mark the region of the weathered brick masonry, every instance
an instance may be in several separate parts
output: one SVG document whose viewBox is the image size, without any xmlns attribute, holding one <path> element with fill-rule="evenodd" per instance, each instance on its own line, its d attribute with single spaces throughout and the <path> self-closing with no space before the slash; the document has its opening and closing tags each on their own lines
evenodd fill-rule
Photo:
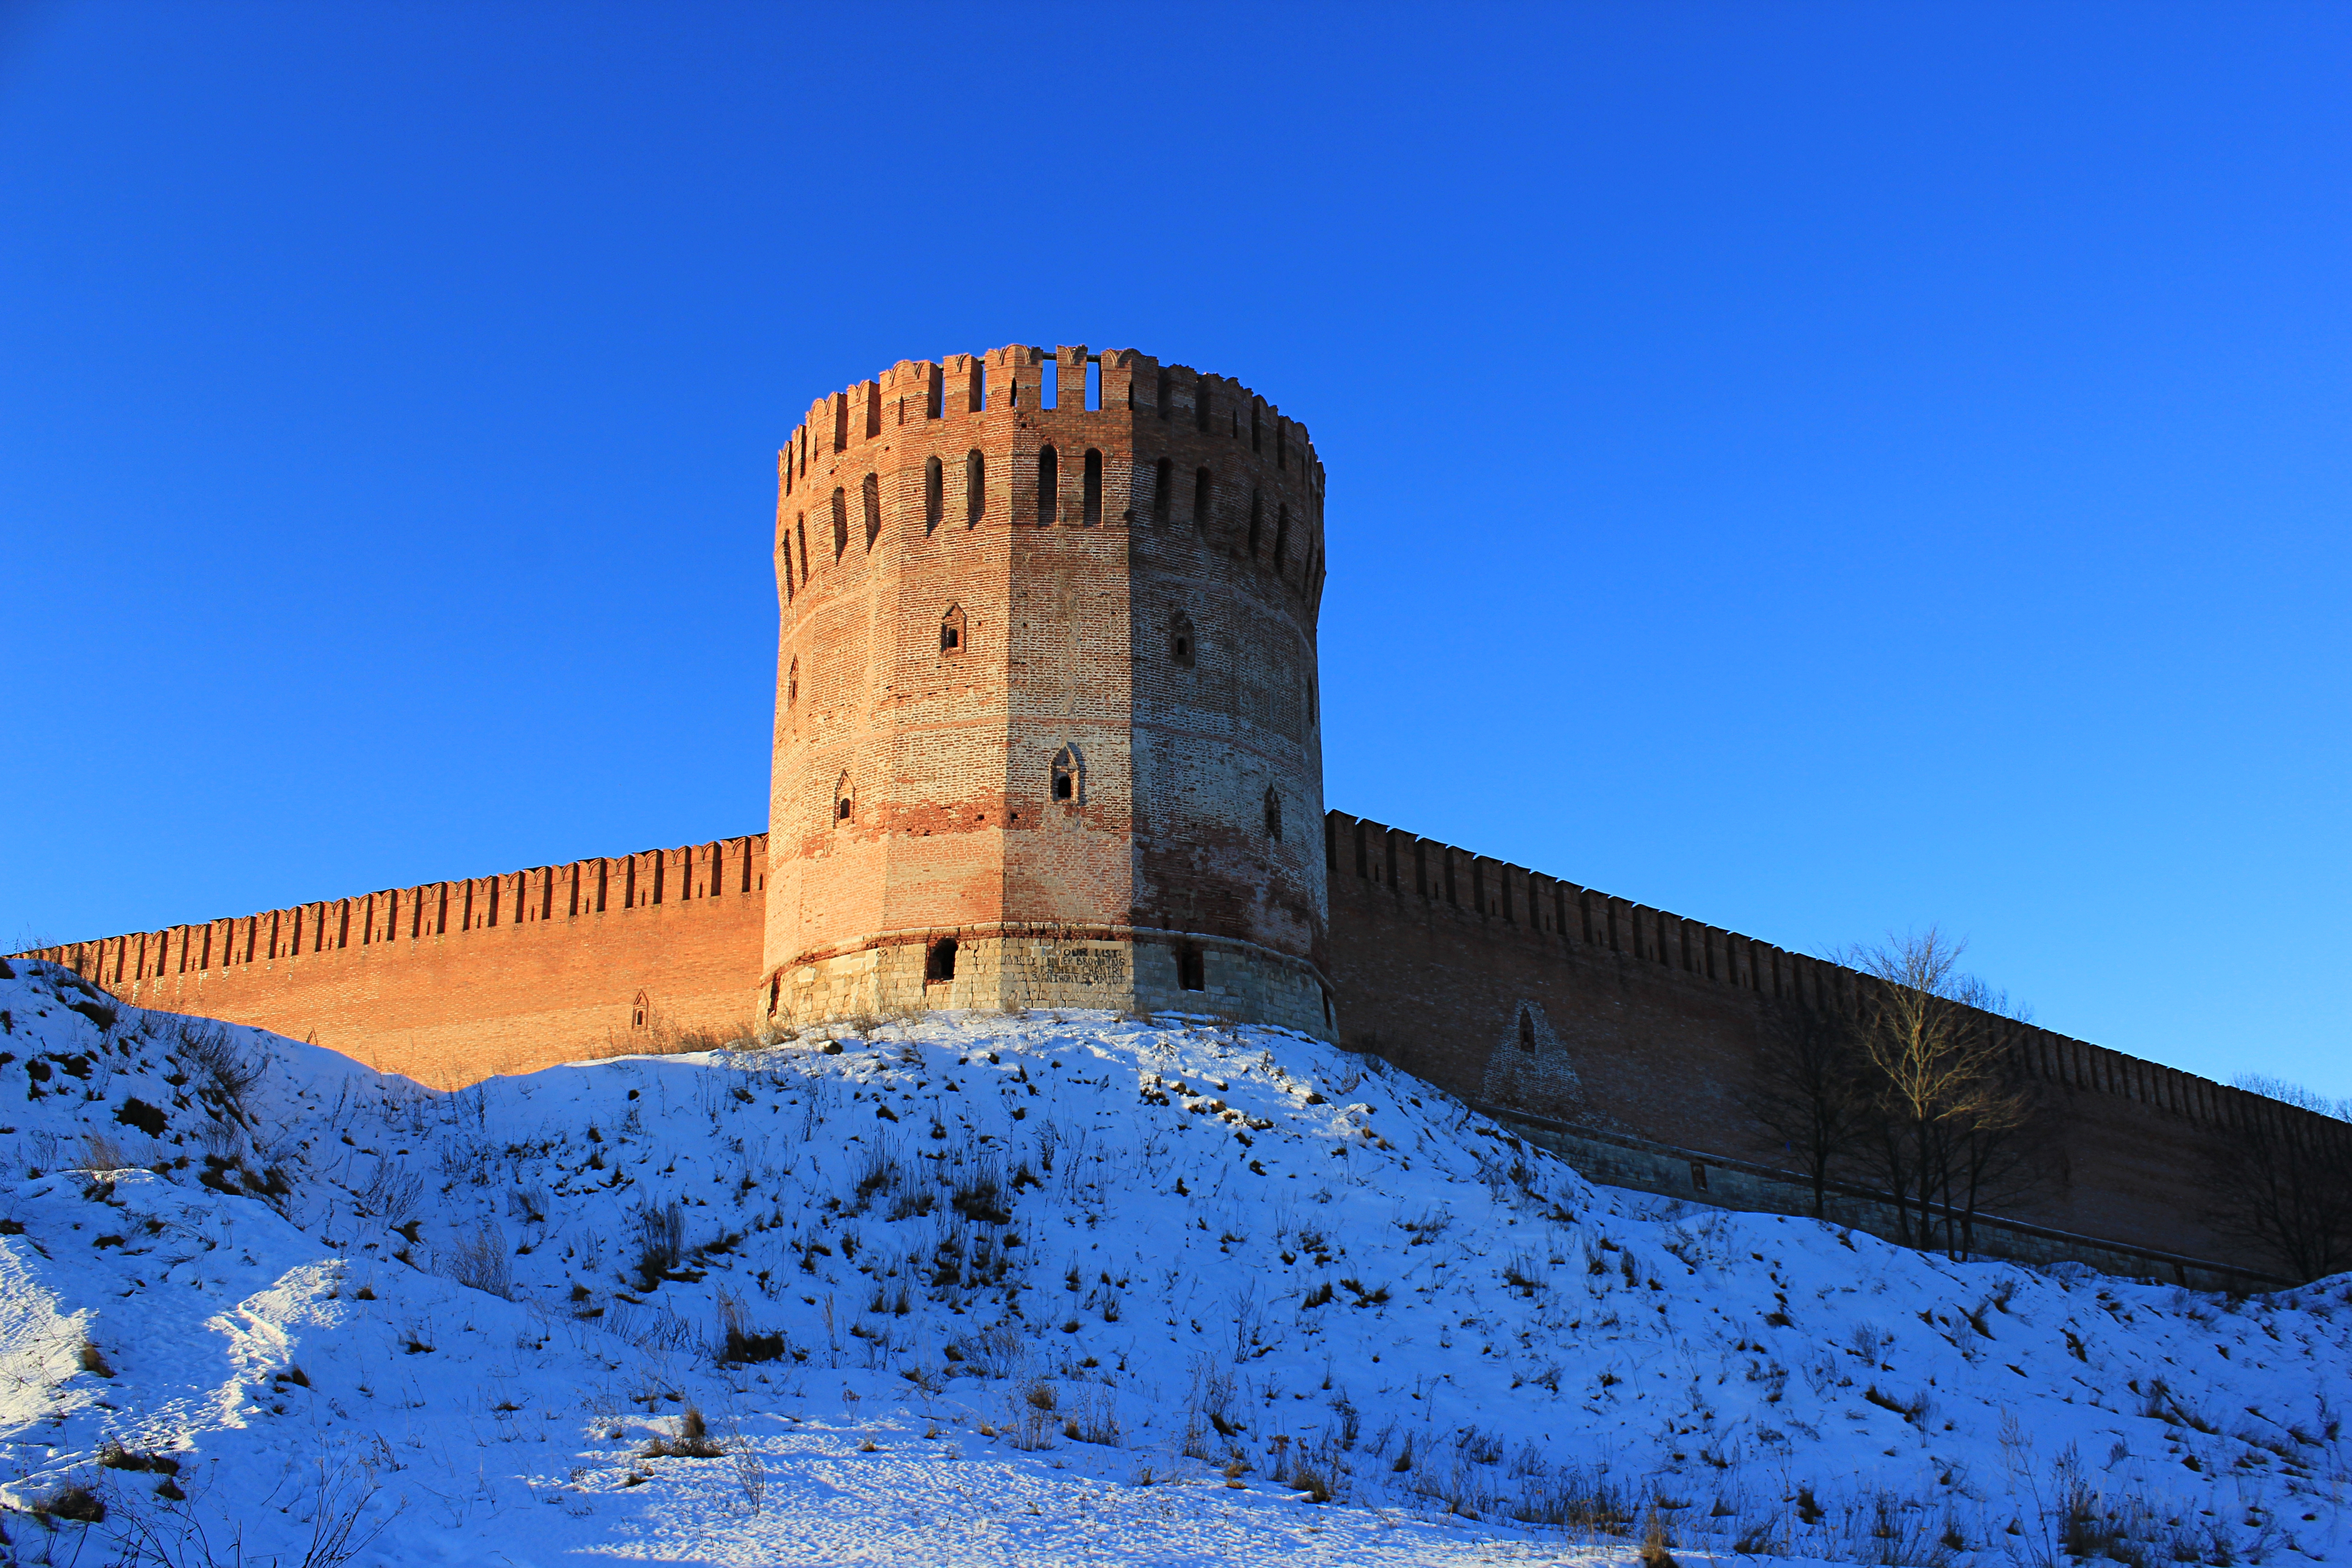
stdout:
<svg viewBox="0 0 2352 1568">
<path fill-rule="evenodd" d="M 1015 347 L 914 363 L 816 402 L 781 455 L 775 562 L 782 621 L 770 826 L 778 852 L 768 900 L 762 1008 L 777 1017 L 806 1020 L 904 1005 L 1192 1007 L 1328 1035 L 1315 626 L 1323 576 L 1322 473 L 1303 427 L 1236 383 L 1134 353 Z"/>
<path fill-rule="evenodd" d="M 1741 1105 L 1766 1002 L 1846 987 L 1852 973 L 1697 922 L 1323 809 L 1315 626 L 1324 578 L 1323 473 L 1303 427 L 1234 382 L 1133 353 L 1013 347 L 896 367 L 814 404 L 781 454 L 774 551 L 780 623 L 770 835 L 403 889 L 44 951 L 133 1003 L 257 1024 L 442 1086 L 773 1017 L 800 1023 L 897 1007 L 1062 1005 L 1192 1011 L 1281 1025 L 1381 1052 L 1627 1183 L 1750 1206 L 1789 1206 L 1769 1148 Z M 2019 1026 L 2020 1058 L 2064 1101 L 2068 1131 L 2037 1203 L 2011 1216 L 2016 1256 L 2078 1256 L 2108 1267 L 2235 1259 L 2206 1225 L 2194 1174 L 2216 1130 L 2305 1113 L 2079 1041 Z"/>
<path fill-rule="evenodd" d="M 1333 973 L 1346 1043 L 1381 1053 L 1469 1100 L 1697 1154 L 1776 1164 L 1781 1153 L 1742 1107 L 1767 999 L 1819 997 L 1851 986 L 1853 972 L 1748 938 L 1334 811 L 1326 819 Z M 2221 1129 L 2305 1115 L 2260 1097 L 2031 1026 L 2015 1026 L 2012 1044 L 2030 1073 L 2053 1089 L 2063 1104 L 2065 1146 L 2052 1152 L 2042 1195 L 2014 1217 L 2066 1232 L 2190 1258 L 2231 1259 L 2239 1249 L 2210 1229 L 2199 1175 L 2209 1142 Z M 1646 1164 L 1672 1177 L 1647 1184 L 1713 1201 L 1695 1185 L 1705 1174 L 1653 1152 Z"/>
</svg>

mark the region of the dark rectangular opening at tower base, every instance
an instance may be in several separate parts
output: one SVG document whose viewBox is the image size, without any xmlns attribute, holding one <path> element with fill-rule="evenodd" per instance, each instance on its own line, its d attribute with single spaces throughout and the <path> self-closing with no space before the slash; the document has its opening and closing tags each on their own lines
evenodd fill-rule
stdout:
<svg viewBox="0 0 2352 1568">
<path fill-rule="evenodd" d="M 925 984 L 942 984 L 954 980 L 958 943 L 955 938 L 940 938 L 930 944 L 926 953 Z"/>
<path fill-rule="evenodd" d="M 1204 955 L 1197 949 L 1181 948 L 1176 951 L 1176 960 L 1179 987 L 1183 990 L 1198 992 L 1206 990 Z"/>
</svg>

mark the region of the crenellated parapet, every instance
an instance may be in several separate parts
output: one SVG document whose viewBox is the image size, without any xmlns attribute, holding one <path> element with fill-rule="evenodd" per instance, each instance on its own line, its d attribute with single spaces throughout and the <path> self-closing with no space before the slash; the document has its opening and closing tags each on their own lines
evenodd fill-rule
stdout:
<svg viewBox="0 0 2352 1568">
<path fill-rule="evenodd" d="M 43 949 L 25 955 L 56 962 L 134 1003 L 159 983 L 304 958 L 318 960 L 360 950 L 466 936 L 474 933 L 726 897 L 754 899 L 765 889 L 766 835 L 751 836 L 451 881 L 433 882 Z"/>
<path fill-rule="evenodd" d="M 732 1037 L 751 1023 L 743 992 L 757 965 L 766 878 L 766 837 L 756 835 L 482 877 L 421 884 L 47 949 L 42 952 L 138 1006 L 229 1019 L 301 1038 L 443 1088 L 588 1057 L 676 1047 L 698 1032 Z"/>
<path fill-rule="evenodd" d="M 1262 580 L 1315 602 L 1324 583 L 1323 469 L 1304 426 L 1240 383 L 1131 351 L 1009 345 L 980 354 L 901 362 L 877 377 L 814 401 L 780 451 L 776 552 L 780 595 L 789 608 L 802 588 L 834 566 L 855 570 L 887 534 L 906 539 L 992 527 L 1191 528 L 1233 559 L 1249 561 Z"/>
<path fill-rule="evenodd" d="M 1454 917 L 1473 941 L 1613 958 L 1692 984 L 1817 1006 L 1875 983 L 1848 967 L 1333 810 L 1324 822 L 1326 862 L 1334 893 L 1375 894 Z M 2294 1125 L 2307 1133 L 2345 1138 L 2344 1125 L 2256 1094 L 2013 1019 L 1996 1019 L 2021 1068 L 2032 1078 L 2083 1092 L 2105 1095 L 2218 1129 Z"/>
</svg>

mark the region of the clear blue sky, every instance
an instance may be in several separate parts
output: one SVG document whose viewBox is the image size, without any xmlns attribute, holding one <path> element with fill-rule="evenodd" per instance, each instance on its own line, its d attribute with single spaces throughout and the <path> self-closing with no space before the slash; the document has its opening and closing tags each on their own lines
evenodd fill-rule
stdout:
<svg viewBox="0 0 2352 1568">
<path fill-rule="evenodd" d="M 2352 544 L 2352 11 L 2341 6 L 790 7 L 12 5 L 0 19 L 0 936 L 89 937 L 374 889 L 760 829 L 773 655 L 772 453 L 809 400 L 900 360 L 1021 342 L 1129 345 L 1241 377 L 1307 424 L 1330 473 L 1324 665 L 1329 804 L 1809 952 L 1931 920 L 1973 938 L 1972 965 L 2056 1028 L 2221 1078 L 2257 1068 L 2348 1095 Z"/>
</svg>

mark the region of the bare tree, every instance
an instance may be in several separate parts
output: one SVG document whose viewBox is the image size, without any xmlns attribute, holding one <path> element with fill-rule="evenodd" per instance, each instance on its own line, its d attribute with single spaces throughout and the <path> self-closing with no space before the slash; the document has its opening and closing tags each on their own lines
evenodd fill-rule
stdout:
<svg viewBox="0 0 2352 1568">
<path fill-rule="evenodd" d="M 1936 1211 L 1964 1208 L 1970 1220 L 1989 1178 L 2016 1149 L 2036 1110 L 2009 1048 L 2011 1009 L 2005 996 L 1958 967 L 1965 945 L 1932 927 L 1842 953 L 1842 962 L 1874 982 L 1857 987 L 1856 1010 L 1862 1054 L 1868 1064 L 1880 1114 L 1869 1147 L 1878 1175 L 1895 1203 L 1898 1237 L 1913 1246 L 1934 1245 Z"/>
<path fill-rule="evenodd" d="M 1984 1087 L 1997 1114 L 1989 1121 L 1965 1113 L 1952 1123 L 1946 1141 L 1944 1197 L 1945 1246 L 1960 1258 L 1973 1253 L 1974 1224 L 1980 1214 L 2030 1198 L 2050 1177 L 2052 1164 L 2064 1162 L 2066 1103 L 2029 1074 L 2012 1037 L 2005 1038 L 1994 1079 Z"/>
<path fill-rule="evenodd" d="M 1754 1072 L 1743 1100 L 1747 1110 L 1801 1163 L 1811 1181 L 1814 1217 L 1824 1215 L 1825 1191 L 1832 1167 L 1853 1156 L 1877 1122 L 1878 1112 L 1857 1019 L 1850 1008 L 1832 999 L 1815 1004 L 1783 998 L 1764 1005 Z"/>
<path fill-rule="evenodd" d="M 2216 1137 L 2207 1175 L 2216 1204 L 2211 1217 L 2218 1229 L 2263 1249 L 2300 1281 L 2352 1268 L 2352 1102 L 2329 1100 L 2306 1089 L 2272 1078 L 2250 1075 L 2234 1079 L 2234 1086 L 2273 1105 L 2258 1105 Z"/>
</svg>

